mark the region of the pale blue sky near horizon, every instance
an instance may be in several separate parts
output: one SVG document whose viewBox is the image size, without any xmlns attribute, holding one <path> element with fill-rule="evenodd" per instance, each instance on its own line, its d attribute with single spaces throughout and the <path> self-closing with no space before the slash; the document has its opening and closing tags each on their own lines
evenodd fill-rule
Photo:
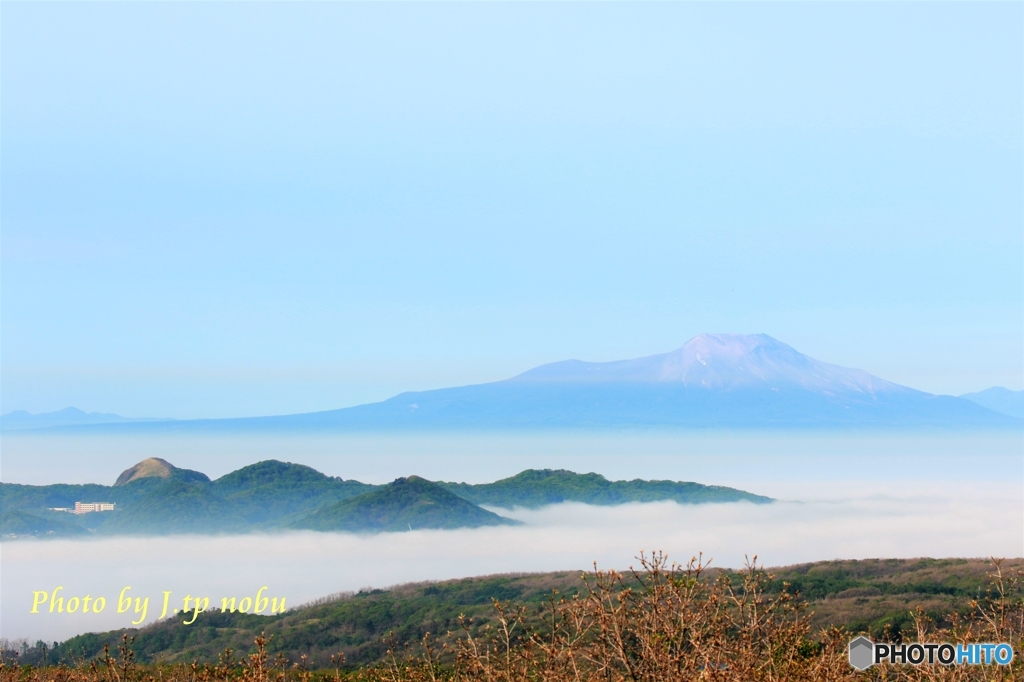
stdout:
<svg viewBox="0 0 1024 682">
<path fill-rule="evenodd" d="M 1024 6 L 1020 3 L 5 3 L 0 6 L 0 411 L 78 408 L 133 416 L 224 417 L 322 410 L 382 399 L 403 391 L 496 380 L 557 359 L 611 360 L 669 351 L 700 332 L 767 333 L 818 359 L 858 368 L 926 391 L 957 394 L 994 386 L 1024 389 Z"/>
</svg>

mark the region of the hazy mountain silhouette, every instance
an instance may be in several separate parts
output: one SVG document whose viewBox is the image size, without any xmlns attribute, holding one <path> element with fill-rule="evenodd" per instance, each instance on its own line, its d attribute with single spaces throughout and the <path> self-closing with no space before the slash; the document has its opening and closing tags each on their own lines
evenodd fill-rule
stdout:
<svg viewBox="0 0 1024 682">
<path fill-rule="evenodd" d="M 13 411 L 0 416 L 0 429 L 6 431 L 97 424 L 162 421 L 173 421 L 168 419 L 154 418 L 130 418 L 110 413 L 86 412 L 74 407 L 69 407 L 54 412 L 33 414 L 23 410 Z"/>
<path fill-rule="evenodd" d="M 124 424 L 87 427 L 120 431 L 319 430 L 384 430 L 409 429 L 667 427 L 708 428 L 933 427 L 1021 427 L 1024 422 L 959 397 L 934 395 L 889 382 L 862 371 L 818 361 L 767 335 L 701 334 L 673 352 L 636 359 L 599 363 L 570 360 L 540 366 L 509 379 L 490 383 L 401 394 L 382 402 L 323 412 L 268 417 Z"/>
<path fill-rule="evenodd" d="M 965 394 L 959 397 L 969 400 L 986 408 L 1009 416 L 1024 419 L 1024 391 L 1015 391 L 1002 387 L 994 387 L 978 392 Z"/>
</svg>

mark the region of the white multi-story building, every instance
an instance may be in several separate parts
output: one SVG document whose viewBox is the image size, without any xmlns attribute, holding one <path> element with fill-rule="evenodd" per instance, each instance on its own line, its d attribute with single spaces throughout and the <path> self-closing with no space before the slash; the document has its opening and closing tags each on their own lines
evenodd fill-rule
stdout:
<svg viewBox="0 0 1024 682">
<path fill-rule="evenodd" d="M 94 512 L 111 511 L 115 509 L 115 503 L 88 503 L 76 502 L 74 510 L 72 513 L 79 514 Z"/>
</svg>

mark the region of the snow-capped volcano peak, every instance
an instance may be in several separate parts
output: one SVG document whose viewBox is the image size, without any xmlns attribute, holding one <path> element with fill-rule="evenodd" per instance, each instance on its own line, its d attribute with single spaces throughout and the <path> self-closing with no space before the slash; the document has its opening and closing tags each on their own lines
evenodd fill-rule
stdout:
<svg viewBox="0 0 1024 682">
<path fill-rule="evenodd" d="M 861 370 L 845 368 L 816 360 L 800 353 L 790 346 L 767 335 L 700 334 L 672 352 L 630 360 L 599 363 L 568 361 L 544 365 L 517 376 L 516 381 L 595 382 L 652 382 L 681 384 L 688 387 L 714 389 L 765 388 L 782 388 L 797 387 L 821 393 L 844 392 L 874 393 L 911 390 L 873 376 Z"/>
</svg>

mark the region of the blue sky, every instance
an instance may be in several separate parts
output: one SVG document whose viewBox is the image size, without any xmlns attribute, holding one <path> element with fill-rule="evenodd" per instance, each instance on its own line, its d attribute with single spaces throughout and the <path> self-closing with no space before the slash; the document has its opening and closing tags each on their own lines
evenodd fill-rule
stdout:
<svg viewBox="0 0 1024 682">
<path fill-rule="evenodd" d="M 819 359 L 860 368 L 924 390 L 955 394 L 996 385 L 1024 388 L 1024 6 L 1019 3 L 406 4 L 402 3 L 2 3 L 0 146 L 0 410 L 50 411 L 70 405 L 134 416 L 217 417 L 329 409 L 388 397 L 396 392 L 499 379 L 551 360 L 610 360 L 668 351 L 700 332 L 768 333 Z"/>
</svg>

